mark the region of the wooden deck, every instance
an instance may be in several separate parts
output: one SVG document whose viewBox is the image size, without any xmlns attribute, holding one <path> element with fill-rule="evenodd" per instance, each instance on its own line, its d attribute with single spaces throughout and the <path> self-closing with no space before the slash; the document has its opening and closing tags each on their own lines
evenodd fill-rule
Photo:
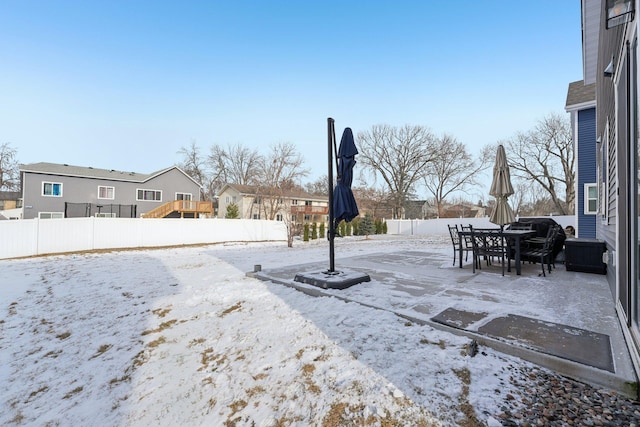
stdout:
<svg viewBox="0 0 640 427">
<path fill-rule="evenodd" d="M 213 212 L 213 206 L 211 201 L 199 201 L 178 200 L 174 201 L 168 202 L 156 208 L 141 215 L 142 218 L 164 218 L 175 213 L 179 213 L 180 218 L 189 217 L 198 218 L 200 214 L 204 214 L 211 215 Z"/>
</svg>

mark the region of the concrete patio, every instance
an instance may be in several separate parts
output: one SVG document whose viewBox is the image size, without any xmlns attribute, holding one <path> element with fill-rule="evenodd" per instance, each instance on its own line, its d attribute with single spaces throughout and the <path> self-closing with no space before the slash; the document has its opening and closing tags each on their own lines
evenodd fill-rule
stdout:
<svg viewBox="0 0 640 427">
<path fill-rule="evenodd" d="M 523 263 L 521 276 L 515 275 L 515 269 L 503 277 L 500 265 L 484 266 L 474 274 L 470 260 L 465 262 L 462 268 L 452 265 L 452 250 L 442 243 L 422 249 L 402 249 L 396 252 L 387 247 L 380 252 L 340 257 L 336 263 L 336 271 L 369 275 L 372 280 L 343 289 L 327 289 L 293 280 L 298 273 L 321 273 L 327 270 L 327 261 L 271 268 L 267 266 L 246 275 L 292 287 L 313 296 L 330 296 L 392 312 L 411 321 L 475 339 L 477 343 L 526 360 L 580 381 L 617 391 L 637 399 L 637 379 L 614 308 L 614 302 L 604 275 L 567 271 L 561 263 L 546 277 L 539 277 L 540 264 Z M 380 292 L 386 296 L 381 304 Z"/>
</svg>

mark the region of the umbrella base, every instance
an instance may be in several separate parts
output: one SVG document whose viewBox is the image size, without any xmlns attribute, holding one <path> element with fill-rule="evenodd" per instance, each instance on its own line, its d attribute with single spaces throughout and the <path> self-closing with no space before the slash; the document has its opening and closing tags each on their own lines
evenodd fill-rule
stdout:
<svg viewBox="0 0 640 427">
<path fill-rule="evenodd" d="M 371 280 L 368 274 L 352 271 L 335 271 L 331 272 L 327 270 L 318 272 L 298 273 L 294 279 L 295 281 L 319 287 L 325 289 L 344 289 L 363 282 L 368 282 Z"/>
</svg>

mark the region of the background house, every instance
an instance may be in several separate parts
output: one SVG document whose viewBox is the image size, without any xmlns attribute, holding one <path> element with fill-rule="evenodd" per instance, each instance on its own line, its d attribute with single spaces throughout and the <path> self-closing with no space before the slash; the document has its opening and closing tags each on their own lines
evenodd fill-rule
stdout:
<svg viewBox="0 0 640 427">
<path fill-rule="evenodd" d="M 0 191 L 0 220 L 11 219 L 20 219 L 21 215 L 22 201 L 20 192 L 12 191 Z"/>
<path fill-rule="evenodd" d="M 595 81 L 587 85 L 583 79 L 570 84 L 568 89 L 565 110 L 571 114 L 572 133 L 574 144 L 574 154 L 577 160 L 576 181 L 576 187 L 575 191 L 576 197 L 575 211 L 576 219 L 576 237 L 585 238 L 596 238 L 596 222 L 598 203 L 598 181 L 596 177 L 596 155 L 597 151 L 596 140 L 596 86 Z"/>
<path fill-rule="evenodd" d="M 23 205 L 23 218 L 63 218 L 96 216 L 119 217 L 137 217 L 153 212 L 162 212 L 155 217 L 182 216 L 186 215 L 193 217 L 212 212 L 211 202 L 200 204 L 200 185 L 179 168 L 174 166 L 149 174 L 145 174 L 50 163 L 34 163 L 20 166 L 20 171 Z M 173 201 L 195 202 L 184 205 Z M 188 208 L 182 211 L 182 207 Z"/>
<path fill-rule="evenodd" d="M 218 194 L 218 218 L 225 218 L 229 204 L 235 203 L 238 207 L 240 218 L 248 219 L 289 220 L 296 224 L 313 223 L 328 223 L 328 197 L 313 195 L 305 191 L 298 189 L 285 190 L 281 189 L 272 189 L 256 186 L 233 184 L 226 184 Z"/>
</svg>

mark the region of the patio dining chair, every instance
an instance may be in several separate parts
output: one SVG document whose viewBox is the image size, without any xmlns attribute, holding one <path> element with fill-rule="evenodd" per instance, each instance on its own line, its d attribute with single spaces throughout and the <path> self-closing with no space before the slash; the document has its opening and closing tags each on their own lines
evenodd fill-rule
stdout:
<svg viewBox="0 0 640 427">
<path fill-rule="evenodd" d="M 462 246 L 460 246 L 461 241 L 459 240 L 461 239 L 457 225 L 452 226 L 448 224 L 449 233 L 452 241 L 454 254 L 453 261 L 454 266 L 456 262 L 456 254 L 458 253 L 461 260 L 462 256 L 462 253 L 465 253 L 465 261 L 469 260 L 468 259 L 468 253 L 473 251 L 472 246 L 468 245 L 465 238 L 462 242 Z"/>
<path fill-rule="evenodd" d="M 509 263 L 508 248 L 504 238 L 500 233 L 495 230 L 480 230 L 471 228 L 471 232 L 473 247 L 473 253 L 474 257 L 473 270 L 474 274 L 476 268 L 481 269 L 481 259 L 485 260 L 487 266 L 491 265 L 492 258 L 499 258 L 501 263 L 502 270 L 502 274 L 504 277 L 505 267 L 505 257 Z"/>
<path fill-rule="evenodd" d="M 547 234 L 541 246 L 532 246 L 521 249 L 521 257 L 537 262 L 539 261 L 542 267 L 542 273 L 538 275 L 546 276 L 545 269 L 545 262 L 547 266 L 548 272 L 551 273 L 551 268 L 554 261 L 553 253 L 554 243 L 559 231 L 560 227 L 556 225 L 553 225 L 548 228 Z"/>
</svg>

